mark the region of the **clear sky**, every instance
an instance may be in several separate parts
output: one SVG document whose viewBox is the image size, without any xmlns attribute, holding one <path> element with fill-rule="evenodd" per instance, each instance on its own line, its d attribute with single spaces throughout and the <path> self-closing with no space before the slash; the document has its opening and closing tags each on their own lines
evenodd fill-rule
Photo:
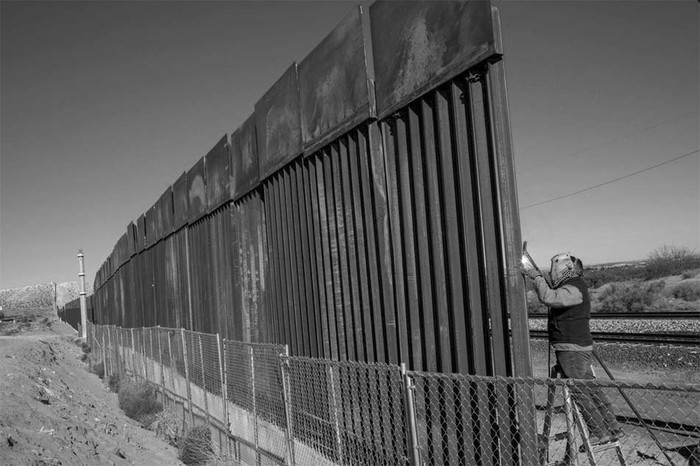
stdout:
<svg viewBox="0 0 700 466">
<path fill-rule="evenodd" d="M 223 134 L 235 130 L 252 112 L 254 104 L 294 60 L 301 60 L 347 13 L 355 2 L 233 2 L 138 2 L 14 2 L 0 1 L 0 288 L 77 280 L 77 249 L 84 249 L 89 282 L 129 223 L 149 208 L 174 180 L 207 152 Z M 582 193 L 546 203 L 542 202 L 608 182 L 698 150 L 698 2 L 688 1 L 539 1 L 494 1 L 501 13 L 523 237 L 542 266 L 555 252 L 570 251 L 589 263 L 642 259 L 659 245 L 670 244 L 700 249 L 700 169 L 697 153 Z"/>
</svg>

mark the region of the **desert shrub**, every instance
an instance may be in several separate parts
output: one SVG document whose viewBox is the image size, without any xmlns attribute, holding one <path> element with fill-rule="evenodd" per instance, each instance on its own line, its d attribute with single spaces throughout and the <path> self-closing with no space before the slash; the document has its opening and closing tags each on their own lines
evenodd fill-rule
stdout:
<svg viewBox="0 0 700 466">
<path fill-rule="evenodd" d="M 152 423 L 152 416 L 163 410 L 162 404 L 156 398 L 156 393 L 153 387 L 147 382 L 143 381 L 139 382 L 132 382 L 122 383 L 118 395 L 119 406 L 127 416 L 146 425 Z"/>
<path fill-rule="evenodd" d="M 86 342 L 82 342 L 80 346 L 81 346 L 82 351 L 85 353 L 89 353 L 91 352 L 91 348 Z"/>
<path fill-rule="evenodd" d="M 111 374 L 108 379 L 107 385 L 108 385 L 110 391 L 116 393 L 120 392 L 120 386 L 121 380 L 119 374 Z"/>
<path fill-rule="evenodd" d="M 662 280 L 649 283 L 612 284 L 600 294 L 599 299 L 600 304 L 597 310 L 607 312 L 641 312 L 652 306 L 659 296 L 660 291 L 666 286 Z"/>
<path fill-rule="evenodd" d="M 187 465 L 199 465 L 207 462 L 215 457 L 213 446 L 211 440 L 211 433 L 209 427 L 205 426 L 196 426 L 189 430 L 184 437 L 180 441 L 178 458 Z"/>
<path fill-rule="evenodd" d="M 88 360 L 89 356 L 87 353 L 83 353 L 80 358 L 81 362 L 86 362 Z"/>
<path fill-rule="evenodd" d="M 639 280 L 643 278 L 645 273 L 645 269 L 639 266 L 629 265 L 629 266 L 605 268 L 603 269 L 585 269 L 583 279 L 589 287 L 595 289 L 609 283 L 620 282 L 634 280 Z"/>
<path fill-rule="evenodd" d="M 700 283 L 682 283 L 673 288 L 671 295 L 675 298 L 680 299 L 687 301 L 697 301 L 700 297 Z"/>
<path fill-rule="evenodd" d="M 688 270 L 700 268 L 700 255 L 692 251 L 688 248 L 669 245 L 664 245 L 649 254 L 645 267 L 645 280 L 654 279 L 674 275 L 679 275 Z"/>
<path fill-rule="evenodd" d="M 91 371 L 95 374 L 101 379 L 103 379 L 105 374 L 104 365 L 103 361 L 98 363 L 92 366 Z"/>
<path fill-rule="evenodd" d="M 697 275 L 699 271 L 697 270 L 689 270 L 691 271 L 686 271 L 682 273 L 682 279 L 685 280 L 693 278 Z"/>
<path fill-rule="evenodd" d="M 171 409 L 166 409 L 155 414 L 152 418 L 150 422 L 146 427 L 153 432 L 160 438 L 167 442 L 174 447 L 178 447 L 181 431 L 181 427 L 179 417 L 175 411 Z"/>
</svg>

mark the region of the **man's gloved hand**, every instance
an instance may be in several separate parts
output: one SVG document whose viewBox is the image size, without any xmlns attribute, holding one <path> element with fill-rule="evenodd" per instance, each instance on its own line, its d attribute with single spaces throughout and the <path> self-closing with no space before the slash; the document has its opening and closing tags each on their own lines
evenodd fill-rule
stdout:
<svg viewBox="0 0 700 466">
<path fill-rule="evenodd" d="M 520 270 L 523 275 L 528 277 L 533 280 L 537 277 L 542 275 L 540 271 L 531 265 L 529 264 L 520 264 Z"/>
</svg>

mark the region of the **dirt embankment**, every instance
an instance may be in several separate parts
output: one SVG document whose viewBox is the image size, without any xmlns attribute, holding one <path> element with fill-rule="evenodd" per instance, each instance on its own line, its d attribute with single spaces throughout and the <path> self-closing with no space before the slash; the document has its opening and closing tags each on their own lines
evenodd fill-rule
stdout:
<svg viewBox="0 0 700 466">
<path fill-rule="evenodd" d="M 177 458 L 177 451 L 124 415 L 117 407 L 117 396 L 107 390 L 102 380 L 87 371 L 87 365 L 79 360 L 83 351 L 74 343 L 76 335 L 74 330 L 65 324 L 50 319 L 42 324 L 35 324 L 6 336 L 0 336 L 0 391 L 2 398 L 0 405 L 0 465 L 64 465 L 131 464 L 166 465 L 181 464 Z"/>
</svg>

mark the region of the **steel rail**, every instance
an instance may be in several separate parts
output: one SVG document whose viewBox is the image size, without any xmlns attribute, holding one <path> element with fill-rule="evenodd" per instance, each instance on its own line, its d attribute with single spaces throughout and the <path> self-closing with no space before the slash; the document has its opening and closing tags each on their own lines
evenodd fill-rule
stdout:
<svg viewBox="0 0 700 466">
<path fill-rule="evenodd" d="M 595 341 L 606 342 L 633 343 L 667 345 L 696 346 L 700 345 L 700 335 L 687 333 L 683 334 L 636 333 L 592 332 L 592 336 Z M 530 337 L 536 339 L 546 339 L 548 334 L 546 330 L 534 330 L 530 329 Z"/>
<path fill-rule="evenodd" d="M 594 312 L 591 313 L 591 319 L 628 320 L 641 320 L 648 319 L 661 320 L 700 319 L 700 312 L 694 311 L 682 311 L 680 312 L 642 312 L 616 313 Z M 547 318 L 547 313 L 529 313 L 527 318 L 534 319 L 543 319 Z"/>
</svg>

